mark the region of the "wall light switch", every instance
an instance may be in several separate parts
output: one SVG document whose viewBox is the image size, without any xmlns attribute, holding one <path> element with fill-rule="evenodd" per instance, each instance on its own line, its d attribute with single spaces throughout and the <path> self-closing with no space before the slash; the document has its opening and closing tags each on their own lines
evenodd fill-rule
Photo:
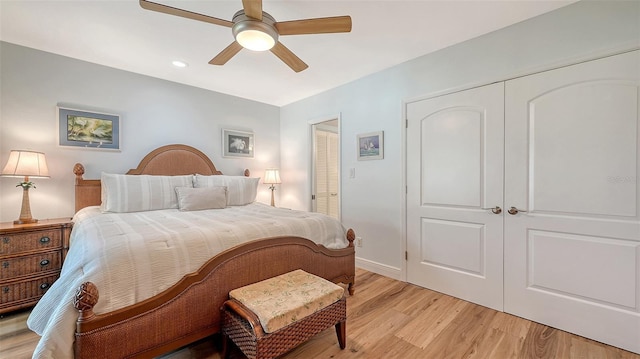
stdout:
<svg viewBox="0 0 640 359">
<path fill-rule="evenodd" d="M 355 177 L 355 168 L 350 168 L 349 173 L 349 178 L 354 179 Z"/>
</svg>

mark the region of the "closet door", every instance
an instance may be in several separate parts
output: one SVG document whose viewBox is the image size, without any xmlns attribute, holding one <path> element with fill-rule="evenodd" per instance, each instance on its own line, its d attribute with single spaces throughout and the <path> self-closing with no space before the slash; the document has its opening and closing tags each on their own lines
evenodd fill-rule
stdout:
<svg viewBox="0 0 640 359">
<path fill-rule="evenodd" d="M 328 150 L 327 155 L 327 179 L 328 199 L 327 214 L 333 218 L 340 219 L 339 210 L 339 175 L 338 171 L 339 155 L 339 141 L 338 134 L 330 131 L 327 135 L 327 146 Z"/>
<path fill-rule="evenodd" d="M 408 254 L 407 277 L 409 282 L 499 310 L 503 308 L 503 213 L 501 209 L 503 200 L 503 149 L 504 143 L 503 82 L 407 104 L 407 250 Z"/>
<path fill-rule="evenodd" d="M 325 130 L 317 127 L 314 131 L 314 142 L 315 146 L 314 159 L 315 172 L 314 191 L 314 211 L 325 214 L 340 220 L 339 205 L 339 173 L 338 169 L 339 157 L 339 137 L 337 133 L 330 130 Z"/>
<path fill-rule="evenodd" d="M 506 82 L 505 121 L 505 228 L 504 308 L 507 312 L 635 352 L 640 352 L 640 177 L 640 147 L 639 102 L 640 56 L 634 52 L 571 66 Z"/>
</svg>

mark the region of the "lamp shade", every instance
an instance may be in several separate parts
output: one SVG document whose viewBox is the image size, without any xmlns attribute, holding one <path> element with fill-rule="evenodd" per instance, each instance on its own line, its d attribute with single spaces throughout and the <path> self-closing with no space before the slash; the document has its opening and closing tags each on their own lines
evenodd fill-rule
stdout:
<svg viewBox="0 0 640 359">
<path fill-rule="evenodd" d="M 21 150 L 11 150 L 8 161 L 1 173 L 2 176 L 15 177 L 24 177 L 47 178 L 49 177 L 49 173 L 44 153 L 40 152 Z"/>
<path fill-rule="evenodd" d="M 264 183 L 267 184 L 280 184 L 281 182 L 278 169 L 266 169 L 265 172 Z"/>
</svg>

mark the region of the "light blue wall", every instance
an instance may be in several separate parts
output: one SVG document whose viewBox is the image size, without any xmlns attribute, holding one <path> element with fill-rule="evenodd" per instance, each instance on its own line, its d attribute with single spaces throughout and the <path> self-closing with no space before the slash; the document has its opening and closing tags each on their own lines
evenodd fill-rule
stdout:
<svg viewBox="0 0 640 359">
<path fill-rule="evenodd" d="M 76 162 L 84 163 L 87 171 L 85 178 L 99 178 L 101 171 L 123 173 L 136 166 L 143 156 L 153 149 L 166 144 L 182 143 L 194 146 L 209 156 L 224 174 L 241 175 L 244 168 L 249 168 L 254 176 L 261 176 L 265 168 L 279 166 L 280 154 L 279 111 L 278 107 L 115 69 L 2 42 L 0 48 L 0 165 L 4 167 L 11 149 L 28 149 L 45 152 L 51 175 L 50 179 L 33 180 L 38 188 L 30 191 L 31 207 L 34 218 L 50 218 L 74 215 L 74 176 L 71 169 Z M 56 107 L 58 103 L 70 107 L 120 114 L 122 126 L 121 152 L 99 151 L 58 146 Z M 221 157 L 221 132 L 223 128 L 254 131 L 256 143 L 256 157 L 252 159 L 230 159 Z M 22 191 L 16 187 L 17 178 L 0 178 L 0 221 L 11 221 L 19 217 Z M 266 186 L 260 185 L 258 200 L 269 203 L 270 193 Z"/>
<path fill-rule="evenodd" d="M 299 209 L 310 209 L 310 158 L 309 121 L 341 113 L 342 189 L 342 218 L 345 226 L 352 227 L 363 240 L 363 248 L 357 248 L 357 256 L 373 269 L 388 275 L 400 275 L 403 264 L 403 216 L 404 198 L 403 155 L 405 147 L 402 141 L 404 134 L 403 101 L 431 94 L 450 91 L 503 80 L 640 46 L 640 1 L 583 1 L 399 65 L 323 93 L 286 106 L 281 109 L 282 177 L 288 179 L 282 186 L 282 205 Z M 384 130 L 385 158 L 379 161 L 356 161 L 356 134 Z M 355 169 L 356 177 L 349 180 L 348 175 L 351 168 Z"/>
<path fill-rule="evenodd" d="M 154 148 L 168 143 L 185 143 L 195 146 L 211 157 L 220 170 L 229 174 L 240 174 L 245 166 L 260 176 L 264 168 L 281 166 L 282 171 L 281 206 L 302 209 L 310 209 L 310 137 L 309 122 L 341 116 L 342 146 L 342 216 L 345 226 L 354 228 L 364 239 L 364 247 L 356 249 L 358 257 L 386 274 L 395 275 L 402 269 L 404 187 L 403 168 L 403 100 L 502 80 L 640 46 L 640 1 L 584 1 L 411 61 L 281 108 L 80 61 L 6 43 L 0 43 L 0 164 L 5 164 L 10 149 L 26 148 L 46 152 L 52 179 L 36 181 L 37 189 L 31 192 L 33 217 L 42 218 L 66 216 L 73 214 L 73 175 L 70 170 L 75 162 L 85 163 L 90 178 L 98 178 L 100 171 L 123 172 L 136 165 L 142 156 Z M 121 114 L 123 127 L 122 152 L 110 152 L 63 148 L 57 145 L 56 104 Z M 255 131 L 256 137 L 256 159 L 221 159 L 221 128 Z M 356 162 L 356 133 L 385 131 L 385 160 Z M 16 219 L 19 213 L 21 190 L 15 188 L 16 179 L 0 178 L 0 222 Z M 260 188 L 259 199 L 268 203 L 270 194 L 266 188 Z M 357 172 L 354 179 L 347 179 L 351 167 Z"/>
</svg>

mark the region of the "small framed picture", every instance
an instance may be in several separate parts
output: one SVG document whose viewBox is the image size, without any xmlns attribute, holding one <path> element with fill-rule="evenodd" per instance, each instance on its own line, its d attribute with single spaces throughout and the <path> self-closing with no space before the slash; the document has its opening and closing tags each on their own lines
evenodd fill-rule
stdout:
<svg viewBox="0 0 640 359">
<path fill-rule="evenodd" d="M 121 124 L 119 115 L 93 112 L 68 108 L 58 107 L 58 119 L 59 145 L 65 146 L 97 149 L 120 150 L 120 136 Z"/>
<path fill-rule="evenodd" d="M 380 132 L 376 132 L 361 134 L 357 135 L 357 142 L 358 146 L 357 157 L 358 160 L 378 160 L 384 158 L 384 148 L 383 131 L 378 131 Z"/>
<path fill-rule="evenodd" d="M 247 132 L 224 129 L 222 130 L 223 142 L 223 157 L 237 157 L 254 158 L 254 134 L 251 132 Z"/>
</svg>

